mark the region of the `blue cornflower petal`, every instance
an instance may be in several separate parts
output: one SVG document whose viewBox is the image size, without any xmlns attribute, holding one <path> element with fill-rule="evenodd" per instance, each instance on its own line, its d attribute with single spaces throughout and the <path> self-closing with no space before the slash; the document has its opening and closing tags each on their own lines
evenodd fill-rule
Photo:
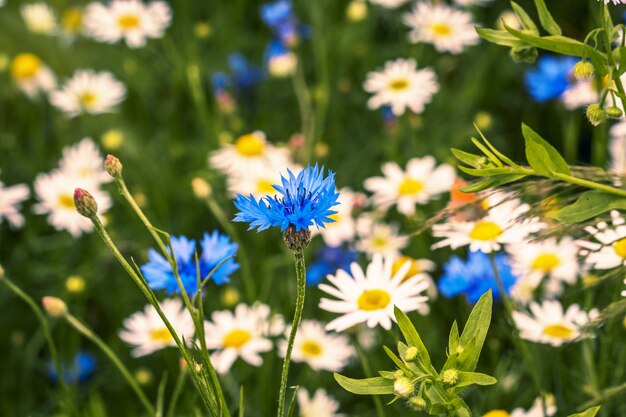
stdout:
<svg viewBox="0 0 626 417">
<path fill-rule="evenodd" d="M 525 81 L 526 87 L 530 95 L 537 101 L 541 102 L 560 97 L 566 91 L 570 84 L 571 77 L 571 73 L 578 59 L 573 57 L 564 57 L 542 56 L 537 62 L 537 67 L 526 72 L 525 77 Z"/>
<path fill-rule="evenodd" d="M 228 57 L 229 66 L 233 75 L 234 86 L 239 90 L 245 91 L 249 90 L 261 81 L 263 77 L 263 73 L 261 69 L 251 65 L 245 57 L 239 53 L 231 53 Z"/>
<path fill-rule="evenodd" d="M 339 247 L 334 247 L 324 246 L 317 254 L 317 259 L 308 267 L 306 277 L 307 281 L 307 285 L 312 286 L 316 285 L 325 279 L 328 274 L 333 274 L 340 269 L 348 271 L 351 263 L 356 261 L 356 253 L 352 250 Z"/>
<path fill-rule="evenodd" d="M 79 352 L 74 358 L 70 366 L 67 366 L 65 362 L 61 362 L 61 368 L 65 382 L 72 384 L 83 382 L 89 378 L 94 372 L 96 368 L 97 361 L 93 355 L 87 352 Z M 48 371 L 48 375 L 51 381 L 57 383 L 58 377 L 55 366 L 51 363 L 47 364 Z"/>
</svg>

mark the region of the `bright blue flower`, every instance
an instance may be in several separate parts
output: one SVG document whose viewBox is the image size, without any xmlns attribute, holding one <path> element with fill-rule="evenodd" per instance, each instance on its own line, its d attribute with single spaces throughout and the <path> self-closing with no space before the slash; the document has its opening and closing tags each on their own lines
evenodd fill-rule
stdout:
<svg viewBox="0 0 626 417">
<path fill-rule="evenodd" d="M 352 250 L 340 247 L 333 247 L 325 246 L 318 252 L 316 261 L 308 267 L 306 275 L 307 285 L 312 286 L 316 285 L 323 281 L 328 274 L 334 274 L 337 270 L 341 269 L 346 271 L 350 271 L 349 267 L 351 263 L 356 261 L 357 257 L 356 252 Z"/>
<path fill-rule="evenodd" d="M 250 223 L 249 230 L 255 228 L 261 231 L 273 226 L 278 226 L 284 231 L 290 226 L 294 227 L 296 232 L 304 230 L 313 225 L 324 228 L 324 223 L 335 222 L 328 217 L 336 212 L 330 209 L 338 204 L 337 199 L 339 195 L 335 187 L 334 173 L 330 170 L 328 176 L 324 179 L 324 168 L 319 169 L 317 163 L 314 167 L 308 166 L 298 174 L 297 179 L 289 169 L 287 177 L 281 176 L 282 185 L 272 185 L 280 195 L 272 197 L 268 196 L 262 198 L 257 201 L 251 194 L 248 198 L 238 193 L 234 203 L 239 211 L 233 221 Z"/>
<path fill-rule="evenodd" d="M 294 13 L 291 0 L 279 0 L 273 3 L 268 3 L 261 6 L 261 18 L 285 44 L 291 44 L 295 38 L 297 39 L 299 32 L 299 25 Z"/>
<path fill-rule="evenodd" d="M 566 91 L 570 84 L 573 68 L 579 59 L 572 57 L 565 57 L 543 56 L 538 59 L 536 68 L 526 72 L 525 77 L 525 81 L 526 87 L 530 95 L 537 101 L 541 102 L 560 97 Z"/>
<path fill-rule="evenodd" d="M 230 78 L 228 74 L 221 72 L 217 72 L 212 74 L 211 78 L 211 82 L 213 90 L 216 94 L 220 93 L 227 89 L 230 85 Z"/>
<path fill-rule="evenodd" d="M 263 79 L 263 73 L 261 69 L 250 64 L 246 58 L 240 53 L 229 54 L 228 61 L 232 74 L 235 88 L 241 91 L 246 91 L 250 90 Z"/>
<path fill-rule="evenodd" d="M 229 276 L 240 268 L 233 258 L 237 251 L 238 245 L 231 242 L 228 236 L 220 234 L 216 229 L 212 234 L 205 233 L 201 242 L 202 252 L 198 259 L 200 279 L 205 279 L 214 268 L 221 264 L 213 274 L 211 278 L 218 286 L 230 281 Z M 172 236 L 171 242 L 180 278 L 187 294 L 194 295 L 197 289 L 197 273 L 195 255 L 197 249 L 196 242 L 183 236 L 176 237 Z M 141 270 L 149 286 L 155 290 L 164 289 L 168 295 L 180 292 L 178 284 L 170 263 L 159 253 L 151 248 L 148 252 L 149 262 L 141 266 Z M 232 257 L 222 263 L 227 257 Z"/>
<path fill-rule="evenodd" d="M 264 60 L 267 65 L 271 59 L 285 55 L 290 53 L 290 49 L 285 46 L 281 41 L 277 39 L 273 39 L 273 40 L 269 42 L 266 48 L 264 56 Z"/>
<path fill-rule="evenodd" d="M 500 295 L 489 256 L 482 252 L 478 251 L 469 253 L 467 261 L 465 262 L 457 256 L 453 256 L 444 266 L 444 275 L 439 279 L 438 284 L 439 290 L 443 296 L 450 298 L 460 294 L 466 294 L 470 303 L 476 303 L 482 295 L 490 289 L 492 289 L 494 299 L 498 299 Z M 508 257 L 504 254 L 496 254 L 495 261 L 498 271 L 507 296 L 518 278 L 512 272 L 508 261 Z"/>
<path fill-rule="evenodd" d="M 65 382 L 72 384 L 83 382 L 89 378 L 94 372 L 96 368 L 97 362 L 95 358 L 92 354 L 85 352 L 79 352 L 74 358 L 69 368 L 63 361 L 61 364 L 61 369 Z M 48 369 L 48 375 L 51 381 L 57 383 L 58 377 L 54 364 L 48 363 L 47 367 Z"/>
</svg>

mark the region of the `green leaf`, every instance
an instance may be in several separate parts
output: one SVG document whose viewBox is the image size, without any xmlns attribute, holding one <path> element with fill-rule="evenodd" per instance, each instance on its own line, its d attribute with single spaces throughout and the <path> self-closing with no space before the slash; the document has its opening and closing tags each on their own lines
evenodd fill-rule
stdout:
<svg viewBox="0 0 626 417">
<path fill-rule="evenodd" d="M 472 154 L 458 149 L 452 148 L 451 151 L 454 156 L 460 161 L 470 166 L 475 168 L 480 166 L 485 160 L 485 158 L 481 156 Z"/>
<path fill-rule="evenodd" d="M 477 176 L 496 176 L 510 174 L 516 172 L 512 168 L 506 167 L 479 168 L 479 169 L 470 168 L 462 166 L 458 166 L 458 169 L 470 175 Z"/>
<path fill-rule="evenodd" d="M 455 319 L 451 328 L 449 336 L 449 343 L 448 345 L 449 355 L 451 355 L 455 353 L 459 344 L 459 334 L 458 325 Z"/>
<path fill-rule="evenodd" d="M 501 160 L 508 165 L 514 167 L 519 167 L 519 165 L 517 164 L 505 155 L 503 154 L 494 147 L 486 138 L 482 132 L 476 124 L 474 122 L 474 127 L 478 132 L 482 139 L 492 152 Z"/>
<path fill-rule="evenodd" d="M 535 0 L 535 6 L 536 6 L 540 21 L 542 26 L 546 31 L 552 35 L 561 35 L 562 33 L 561 29 L 552 16 L 548 10 L 544 0 Z"/>
<path fill-rule="evenodd" d="M 477 139 L 473 137 L 471 139 L 472 143 L 482 151 L 497 167 L 501 167 L 504 165 L 495 154 L 491 152 L 489 148 L 488 148 L 484 145 Z"/>
<path fill-rule="evenodd" d="M 492 385 L 498 382 L 497 381 L 496 378 L 485 374 L 472 372 L 466 372 L 458 371 L 459 376 L 454 388 L 459 388 L 466 387 L 473 384 L 480 385 Z"/>
<path fill-rule="evenodd" d="M 395 372 L 387 371 L 378 371 L 379 375 L 384 378 L 386 379 L 395 380 Z"/>
<path fill-rule="evenodd" d="M 525 29 L 538 33 L 538 29 L 536 25 L 532 19 L 524 10 L 524 9 L 515 2 L 511 1 L 511 5 L 520 22 Z"/>
<path fill-rule="evenodd" d="M 595 417 L 599 410 L 600 410 L 601 406 L 598 406 L 587 409 L 586 411 L 580 413 L 574 414 L 569 415 L 568 417 Z"/>
<path fill-rule="evenodd" d="M 493 188 L 502 185 L 513 182 L 526 177 L 526 174 L 502 174 L 494 177 L 484 178 L 481 180 L 460 189 L 460 191 L 468 193 L 481 191 L 489 188 Z"/>
<path fill-rule="evenodd" d="M 354 379 L 346 377 L 337 373 L 334 373 L 334 378 L 341 387 L 354 394 L 361 395 L 377 395 L 394 394 L 394 381 L 380 377 L 361 379 Z"/>
<path fill-rule="evenodd" d="M 592 190 L 583 193 L 575 202 L 555 212 L 548 213 L 548 216 L 565 223 L 578 223 L 595 217 L 605 212 L 615 209 L 626 209 L 626 198 L 618 196 L 601 191 L 596 190 Z"/>
<path fill-rule="evenodd" d="M 383 346 L 384 350 L 387 354 L 392 360 L 400 369 L 406 373 L 410 372 L 409 371 L 409 370 L 402 360 L 392 351 L 387 346 Z"/>
<path fill-rule="evenodd" d="M 521 41 L 519 38 L 505 30 L 499 30 L 484 28 L 476 28 L 477 33 L 484 39 L 489 42 L 502 46 L 514 48 L 519 48 L 525 46 L 525 42 Z"/>
<path fill-rule="evenodd" d="M 529 163 L 538 175 L 552 177 L 555 173 L 570 174 L 569 167 L 563 158 L 553 146 L 551 145 L 526 124 L 522 124 L 522 132 L 525 139 L 525 144 L 526 156 Z"/>
<path fill-rule="evenodd" d="M 465 350 L 471 339 L 475 339 L 475 350 L 469 363 L 468 370 L 473 371 L 477 364 L 491 320 L 492 308 L 492 293 L 491 290 L 483 294 L 472 310 L 460 338 L 460 344 Z"/>
<path fill-rule="evenodd" d="M 619 67 L 617 71 L 618 76 L 620 76 L 626 72 L 626 46 L 622 46 L 618 48 L 619 56 Z"/>
<path fill-rule="evenodd" d="M 434 369 L 431 364 L 430 356 L 417 331 L 412 323 L 406 315 L 396 306 L 394 306 L 394 314 L 400 329 L 408 345 L 416 347 L 418 350 L 418 357 L 426 368 L 432 370 L 434 373 Z"/>
</svg>

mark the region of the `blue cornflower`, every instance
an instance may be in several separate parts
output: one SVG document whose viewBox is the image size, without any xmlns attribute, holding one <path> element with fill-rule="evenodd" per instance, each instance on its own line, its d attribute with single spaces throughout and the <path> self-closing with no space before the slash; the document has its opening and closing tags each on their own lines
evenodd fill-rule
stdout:
<svg viewBox="0 0 626 417">
<path fill-rule="evenodd" d="M 526 72 L 525 77 L 525 81 L 526 87 L 530 95 L 537 101 L 541 102 L 560 97 L 566 91 L 570 84 L 573 68 L 579 59 L 572 57 L 563 57 L 543 56 L 538 59 L 536 68 Z"/>
<path fill-rule="evenodd" d="M 229 276 L 239 268 L 239 264 L 232 258 L 237 253 L 238 245 L 231 242 L 228 236 L 221 234 L 216 230 L 211 233 L 205 233 L 201 242 L 202 252 L 198 259 L 200 279 L 205 279 L 215 267 L 227 258 L 231 257 L 220 265 L 211 278 L 218 286 L 230 281 Z M 171 243 L 179 274 L 186 292 L 191 295 L 196 294 L 198 272 L 196 268 L 195 254 L 197 249 L 195 240 L 188 239 L 184 236 L 176 237 L 172 236 Z M 180 291 L 177 281 L 170 264 L 165 258 L 154 249 L 149 249 L 148 254 L 149 262 L 141 266 L 141 270 L 149 286 L 155 290 L 163 289 L 169 295 Z"/>
<path fill-rule="evenodd" d="M 346 271 L 350 271 L 349 267 L 351 263 L 356 261 L 357 257 L 356 252 L 352 250 L 340 247 L 334 247 L 326 246 L 318 251 L 316 261 L 309 266 L 306 273 L 307 285 L 312 286 L 316 285 L 323 281 L 328 274 L 334 274 L 337 270 L 341 269 Z"/>
<path fill-rule="evenodd" d="M 61 363 L 61 367 L 64 380 L 69 384 L 73 384 L 85 381 L 93 374 L 96 368 L 97 362 L 95 358 L 92 354 L 85 352 L 79 352 L 74 358 L 69 368 L 64 362 Z M 51 381 L 57 383 L 58 377 L 55 366 L 49 362 L 47 366 L 48 370 L 48 375 Z"/>
<path fill-rule="evenodd" d="M 263 73 L 261 69 L 250 64 L 246 57 L 240 53 L 233 53 L 228 56 L 228 62 L 232 73 L 235 89 L 242 91 L 249 91 L 263 79 Z"/>
<path fill-rule="evenodd" d="M 211 77 L 211 82 L 214 93 L 217 94 L 224 92 L 230 85 L 230 78 L 228 74 L 221 72 L 214 72 Z"/>
<path fill-rule="evenodd" d="M 324 178 L 324 168 L 319 169 L 317 163 L 314 167 L 308 166 L 296 176 L 288 169 L 288 177 L 281 176 L 282 185 L 273 185 L 274 189 L 281 195 L 272 197 L 268 196 L 262 198 L 257 201 L 252 194 L 248 197 L 238 194 L 233 204 L 241 211 L 235 215 L 234 222 L 250 222 L 249 230 L 255 228 L 261 231 L 273 226 L 278 226 L 284 231 L 288 228 L 292 228 L 296 232 L 308 230 L 308 226 L 315 226 L 324 228 L 324 223 L 334 222 L 329 216 L 337 212 L 330 209 L 338 204 L 337 199 L 339 195 L 335 187 L 334 173 L 330 170 L 328 176 Z"/>
<path fill-rule="evenodd" d="M 261 18 L 280 39 L 284 43 L 288 45 L 292 44 L 297 40 L 299 33 L 299 24 L 293 11 L 293 6 L 291 0 L 279 0 L 272 3 L 268 3 L 261 6 Z"/>
<path fill-rule="evenodd" d="M 438 283 L 439 291 L 446 297 L 451 297 L 461 294 L 466 294 L 470 303 L 476 303 L 480 296 L 492 288 L 494 299 L 497 299 L 500 295 L 492 266 L 488 255 L 482 252 L 478 251 L 469 253 L 467 261 L 465 262 L 457 256 L 453 256 L 444 266 L 444 275 L 439 279 Z M 508 296 L 517 279 L 517 278 L 512 272 L 508 261 L 508 257 L 504 254 L 496 254 L 495 261 L 502 283 Z"/>
</svg>

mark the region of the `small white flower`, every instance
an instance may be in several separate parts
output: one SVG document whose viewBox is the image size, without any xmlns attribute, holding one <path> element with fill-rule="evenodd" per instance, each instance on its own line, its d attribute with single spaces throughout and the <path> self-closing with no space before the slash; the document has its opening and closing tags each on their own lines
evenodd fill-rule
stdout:
<svg viewBox="0 0 626 417">
<path fill-rule="evenodd" d="M 389 9 L 394 9 L 399 7 L 405 4 L 409 0 L 368 0 L 370 1 L 370 3 Z"/>
<path fill-rule="evenodd" d="M 503 244 L 510 244 L 522 241 L 532 233 L 539 231 L 545 226 L 537 217 L 522 218 L 530 208 L 528 204 L 523 203 L 518 199 L 512 198 L 507 194 L 501 192 L 492 195 L 486 199 L 489 209 L 484 217 L 476 221 L 456 221 L 452 219 L 446 223 L 434 225 L 432 229 L 434 237 L 440 237 L 445 238 L 433 245 L 433 249 L 449 246 L 453 249 L 468 245 L 471 251 L 481 251 L 485 253 L 500 250 Z"/>
<path fill-rule="evenodd" d="M 571 110 L 582 107 L 586 107 L 591 104 L 599 101 L 599 95 L 594 81 L 573 81 L 570 85 L 563 93 L 560 98 L 564 105 L 569 110 Z"/>
<path fill-rule="evenodd" d="M 124 328 L 119 333 L 119 337 L 125 342 L 134 347 L 131 353 L 133 357 L 144 356 L 167 347 L 176 346 L 175 341 L 170 332 L 153 306 L 149 304 L 143 310 L 135 313 L 123 321 Z M 172 298 L 173 299 L 167 299 L 159 303 L 161 309 L 171 324 L 179 338 L 187 342 L 191 341 L 195 331 L 192 318 L 180 300 Z"/>
<path fill-rule="evenodd" d="M 623 290 L 621 293 L 622 297 L 626 297 L 626 290 Z M 626 279 L 624 279 L 624 283 L 626 286 Z"/>
<path fill-rule="evenodd" d="M 579 251 L 582 255 L 586 255 L 585 263 L 593 268 L 602 270 L 607 269 L 611 269 L 622 265 L 626 265 L 626 226 L 625 221 L 618 211 L 612 209 L 611 214 L 611 227 L 604 221 L 597 223 L 595 227 L 590 226 L 585 227 L 585 230 L 592 235 L 597 242 L 582 240 L 576 242 L 583 250 Z"/>
<path fill-rule="evenodd" d="M 29 31 L 40 34 L 51 35 L 57 31 L 57 24 L 55 15 L 51 7 L 45 3 L 41 2 L 39 3 L 26 4 L 20 7 L 20 12 Z"/>
<path fill-rule="evenodd" d="M 467 46 L 476 45 L 479 41 L 479 37 L 474 28 L 475 24 L 470 13 L 452 8 L 442 3 L 418 2 L 412 12 L 405 14 L 404 21 L 411 29 L 409 40 L 414 43 L 432 43 L 436 49 L 441 52 L 461 53 Z"/>
<path fill-rule="evenodd" d="M 551 417 L 556 413 L 557 409 L 554 396 L 548 394 L 545 399 L 546 407 L 546 411 L 544 414 L 543 406 L 543 402 L 540 397 L 536 398 L 531 408 L 527 411 L 520 407 L 515 409 L 511 412 L 510 417 Z"/>
<path fill-rule="evenodd" d="M 386 62 L 384 69 L 380 71 L 370 72 L 364 84 L 365 91 L 374 94 L 368 101 L 368 107 L 373 110 L 386 105 L 391 107 L 392 112 L 397 116 L 402 115 L 408 107 L 413 113 L 420 114 L 439 88 L 434 71 L 428 68 L 418 70 L 416 61 L 412 59 L 400 59 Z"/>
<path fill-rule="evenodd" d="M 28 53 L 23 53 L 14 57 L 11 66 L 11 74 L 13 79 L 16 84 L 25 94 L 31 98 L 35 97 L 40 93 L 48 93 L 56 87 L 56 78 L 50 69 L 35 55 Z"/>
<path fill-rule="evenodd" d="M 435 299 L 438 295 L 437 287 L 432 277 L 429 273 L 435 270 L 436 264 L 432 261 L 425 259 L 417 259 L 404 255 L 394 259 L 392 270 L 392 275 L 398 272 L 406 262 L 410 262 L 410 268 L 404 275 L 403 280 L 418 275 L 422 276 L 424 280 L 429 283 L 426 293 L 430 300 Z M 420 314 L 427 315 L 430 311 L 430 306 L 425 303 L 418 310 Z"/>
<path fill-rule="evenodd" d="M 336 247 L 347 242 L 352 242 L 356 232 L 356 222 L 353 217 L 352 213 L 355 205 L 364 198 L 361 194 L 354 192 L 346 187 L 339 190 L 338 202 L 341 203 L 333 209 L 338 213 L 329 216 L 334 222 L 325 224 L 325 229 L 311 228 L 312 234 L 321 234 L 324 241 L 327 246 Z"/>
<path fill-rule="evenodd" d="M 113 0 L 107 5 L 99 3 L 92 3 L 87 6 L 84 21 L 85 30 L 88 36 L 105 43 L 115 43 L 123 39 L 129 47 L 134 48 L 144 47 L 148 38 L 159 38 L 163 36 L 166 28 L 171 24 L 171 9 L 165 2 L 155 1 L 146 5 L 140 0 Z"/>
<path fill-rule="evenodd" d="M 11 228 L 19 228 L 23 226 L 24 222 L 24 218 L 20 211 L 22 202 L 29 198 L 30 192 L 29 188 L 24 184 L 19 184 L 11 186 L 5 186 L 0 180 L 0 225 L 6 217 L 6 219 Z"/>
<path fill-rule="evenodd" d="M 599 315 L 598 309 L 594 309 L 587 313 L 581 310 L 580 306 L 576 304 L 569 306 L 564 314 L 563 307 L 558 300 L 545 300 L 541 305 L 531 301 L 529 306 L 531 314 L 521 312 L 517 311 L 513 312 L 513 318 L 522 338 L 534 342 L 548 344 L 557 347 L 565 343 L 573 341 L 585 336 L 581 331 L 581 328 Z"/>
<path fill-rule="evenodd" d="M 205 321 L 205 336 L 207 348 L 216 351 L 211 354 L 211 360 L 217 372 L 223 374 L 229 371 L 235 360 L 239 357 L 253 366 L 260 366 L 263 361 L 259 353 L 270 351 L 272 347 L 272 342 L 264 336 L 266 330 L 269 313 L 269 308 L 260 309 L 242 304 L 238 304 L 235 309 L 234 313 L 230 311 L 215 311 L 211 316 L 212 321 Z"/>
<path fill-rule="evenodd" d="M 310 397 L 308 393 L 305 389 L 299 389 L 297 394 L 299 410 L 299 417 L 344 417 L 344 414 L 337 413 L 340 405 L 335 399 L 327 395 L 326 391 L 322 389 L 318 389 L 315 393 L 313 397 Z"/>
<path fill-rule="evenodd" d="M 292 361 L 297 362 L 305 362 L 316 371 L 323 370 L 335 372 L 341 371 L 355 354 L 354 348 L 350 345 L 348 337 L 342 335 L 327 333 L 324 328 L 324 324 L 320 322 L 312 320 L 303 320 L 300 325 L 294 343 L 292 354 Z M 279 346 L 281 357 L 284 357 L 287 347 L 287 340 L 281 340 Z M 286 337 L 288 337 L 291 327 L 286 330 Z"/>
<path fill-rule="evenodd" d="M 369 214 L 365 213 L 358 217 L 356 225 L 357 233 L 359 238 L 355 245 L 356 249 L 369 255 L 380 254 L 396 258 L 400 256 L 400 250 L 406 247 L 409 241 L 408 237 L 398 233 L 398 227 L 394 225 L 390 225 L 378 222 Z"/>
<path fill-rule="evenodd" d="M 420 274 L 407 278 L 406 273 L 411 267 L 410 262 L 406 262 L 396 273 L 392 274 L 393 258 L 384 258 L 380 255 L 375 255 L 372 261 L 367 267 L 366 272 L 356 262 L 351 264 L 350 268 L 351 276 L 347 271 L 338 270 L 335 275 L 328 275 L 327 279 L 333 285 L 320 284 L 318 288 L 337 299 L 321 298 L 319 307 L 324 310 L 342 315 L 327 324 L 326 330 L 342 331 L 360 323 L 366 323 L 369 328 L 379 325 L 388 330 L 391 328 L 392 320 L 395 321 L 394 305 L 404 312 L 417 311 L 429 298 L 422 294 L 429 286 L 428 281 Z"/>
<path fill-rule="evenodd" d="M 123 101 L 126 95 L 126 88 L 124 84 L 115 79 L 111 73 L 107 72 L 102 72 L 98 73 L 91 70 L 78 70 L 74 74 L 62 87 L 60 90 L 53 91 L 50 95 L 50 102 L 56 107 L 66 113 L 68 117 L 73 117 L 83 113 L 96 114 L 112 112 L 114 107 Z"/>
<path fill-rule="evenodd" d="M 85 178 L 98 184 L 107 183 L 114 179 L 104 170 L 104 160 L 96 144 L 89 138 L 85 138 L 73 146 L 64 148 L 62 158 L 59 163 L 59 169 L 69 176 L 80 178 Z"/>
<path fill-rule="evenodd" d="M 435 168 L 436 161 L 431 155 L 423 158 L 411 158 L 406 165 L 406 171 L 402 170 L 396 162 L 387 162 L 382 167 L 383 177 L 374 177 L 366 179 L 364 186 L 369 191 L 374 192 L 373 201 L 376 206 L 385 211 L 395 203 L 399 212 L 407 216 L 413 216 L 416 204 L 427 204 L 433 197 L 450 190 L 456 176 L 454 168 L 447 164 L 442 164 Z"/>
</svg>

